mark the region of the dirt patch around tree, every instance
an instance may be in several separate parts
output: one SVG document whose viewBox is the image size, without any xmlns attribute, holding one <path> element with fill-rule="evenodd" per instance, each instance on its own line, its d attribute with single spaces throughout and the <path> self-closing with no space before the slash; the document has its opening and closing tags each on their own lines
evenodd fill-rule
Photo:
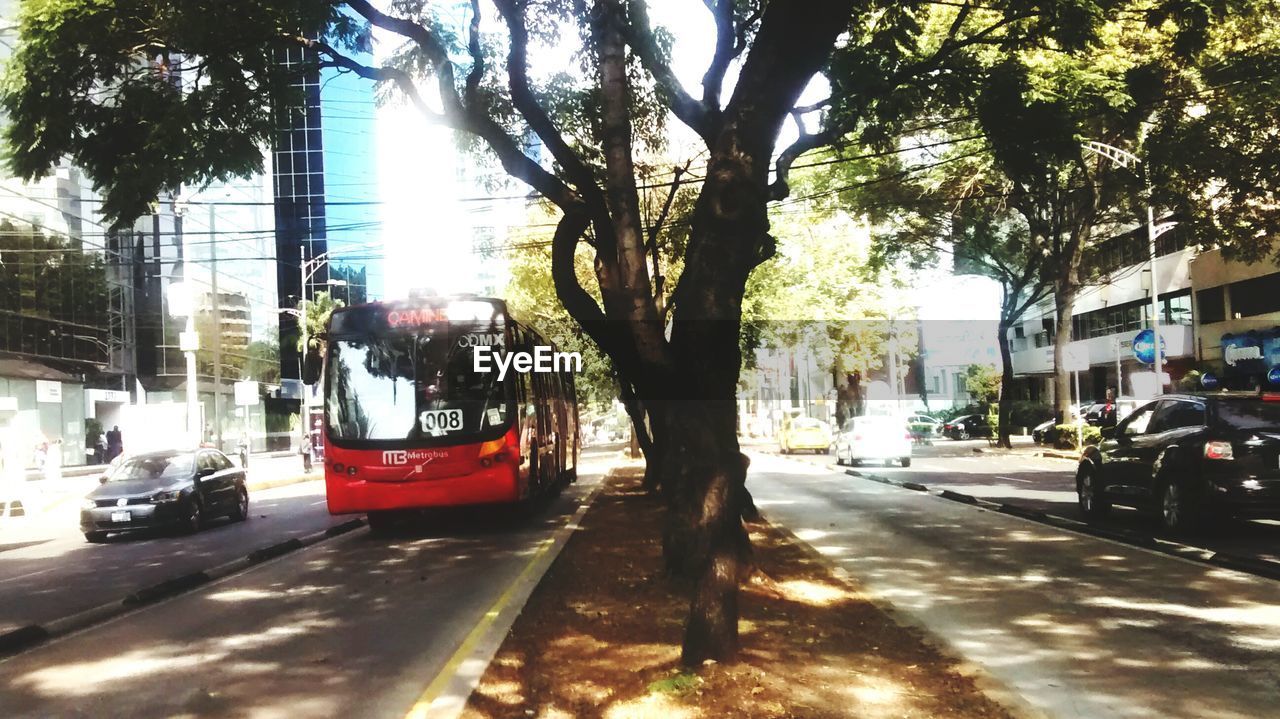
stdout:
<svg viewBox="0 0 1280 719">
<path fill-rule="evenodd" d="M 737 664 L 709 663 L 690 673 L 679 665 L 682 626 L 688 609 L 688 591 L 662 573 L 661 538 L 662 505 L 640 489 L 641 469 L 625 466 L 614 471 L 576 532 L 530 598 L 463 712 L 465 719 L 596 717 L 619 719 L 723 717 L 1011 717 L 1007 710 L 983 694 L 950 657 L 943 656 L 916 631 L 903 627 L 831 572 L 788 534 L 762 521 L 749 525 L 759 570 L 741 592 L 741 654 Z"/>
</svg>

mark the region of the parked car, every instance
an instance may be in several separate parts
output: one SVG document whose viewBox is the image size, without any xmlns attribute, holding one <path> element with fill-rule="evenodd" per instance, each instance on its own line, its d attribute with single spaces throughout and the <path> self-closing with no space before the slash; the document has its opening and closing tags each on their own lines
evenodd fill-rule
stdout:
<svg viewBox="0 0 1280 719">
<path fill-rule="evenodd" d="M 195 450 L 167 450 L 131 455 L 109 469 L 100 479 L 100 485 L 87 495 L 83 502 L 80 514 L 80 528 L 88 542 L 102 542 L 110 533 L 162 528 L 198 531 L 208 518 L 226 515 L 237 521 L 248 518 L 248 498 L 245 469 L 236 466 L 221 452 L 215 449 L 200 448 Z"/>
<path fill-rule="evenodd" d="M 1145 403 L 1145 401 L 1130 397 L 1121 397 L 1109 402 L 1104 401 L 1091 404 L 1084 412 L 1084 418 L 1087 423 L 1093 426 L 1103 426 L 1106 417 L 1108 412 L 1114 411 L 1114 422 L 1117 422 L 1130 414 L 1138 407 Z"/>
<path fill-rule="evenodd" d="M 784 426 L 779 437 L 780 451 L 784 454 L 805 450 L 822 453 L 829 452 L 831 444 L 831 433 L 827 424 L 817 419 L 806 417 L 797 417 L 789 420 Z"/>
<path fill-rule="evenodd" d="M 964 440 L 973 437 L 991 437 L 994 430 L 985 415 L 974 414 L 957 417 L 945 423 L 942 428 L 943 434 L 953 440 Z"/>
<path fill-rule="evenodd" d="M 912 435 L 899 417 L 883 416 L 863 416 L 847 420 L 837 436 L 834 446 L 837 464 L 855 465 L 867 461 L 880 461 L 886 463 L 897 461 L 904 467 L 910 467 L 912 450 Z"/>
<path fill-rule="evenodd" d="M 906 422 L 907 427 L 913 439 L 919 440 L 928 439 L 940 435 L 943 424 L 941 421 L 927 415 L 919 414 L 915 414 L 907 417 Z"/>
<path fill-rule="evenodd" d="M 1239 516 L 1280 518 L 1280 394 L 1217 393 L 1200 395 L 1166 395 L 1142 405 L 1114 427 L 1104 428 L 1102 444 L 1085 448 L 1077 473 L 1077 492 L 1080 511 L 1088 517 L 1103 517 L 1115 503 L 1155 512 L 1168 530 L 1186 530 L 1214 517 Z"/>
<path fill-rule="evenodd" d="M 1056 433 L 1055 428 L 1057 423 L 1055 419 L 1050 419 L 1033 428 L 1032 433 L 1033 441 L 1038 444 L 1052 443 L 1056 438 Z"/>
</svg>

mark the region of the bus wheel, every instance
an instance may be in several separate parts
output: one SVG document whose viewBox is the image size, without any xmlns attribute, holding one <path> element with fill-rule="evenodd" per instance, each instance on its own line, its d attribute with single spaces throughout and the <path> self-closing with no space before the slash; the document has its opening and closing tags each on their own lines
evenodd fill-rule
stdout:
<svg viewBox="0 0 1280 719">
<path fill-rule="evenodd" d="M 367 518 L 371 533 L 378 536 L 387 536 L 391 534 L 395 527 L 397 518 L 394 512 L 387 511 L 371 511 L 367 513 Z"/>
</svg>

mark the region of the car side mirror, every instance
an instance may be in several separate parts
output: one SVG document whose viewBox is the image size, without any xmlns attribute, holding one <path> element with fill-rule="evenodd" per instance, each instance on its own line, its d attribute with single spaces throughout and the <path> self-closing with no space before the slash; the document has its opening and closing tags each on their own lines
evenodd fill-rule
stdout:
<svg viewBox="0 0 1280 719">
<path fill-rule="evenodd" d="M 98 477 L 99 484 L 106 484 L 108 480 L 108 476 L 107 474 L 103 474 Z"/>
<path fill-rule="evenodd" d="M 1109 426 L 1107 427 L 1102 427 L 1100 430 L 1100 436 L 1104 439 L 1113 439 L 1116 435 L 1116 428 L 1113 426 Z"/>
</svg>

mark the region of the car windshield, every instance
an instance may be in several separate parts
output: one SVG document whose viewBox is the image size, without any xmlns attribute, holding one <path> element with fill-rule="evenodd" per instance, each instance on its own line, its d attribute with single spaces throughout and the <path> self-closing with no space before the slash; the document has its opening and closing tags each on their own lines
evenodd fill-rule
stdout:
<svg viewBox="0 0 1280 719">
<path fill-rule="evenodd" d="M 793 429 L 817 429 L 821 428 L 821 423 L 815 419 L 804 418 L 795 420 L 792 425 Z"/>
<path fill-rule="evenodd" d="M 1280 432 L 1280 402 L 1253 400 L 1243 401 L 1223 401 L 1218 404 L 1218 418 L 1229 426 L 1237 429 L 1260 430 L 1269 430 Z"/>
<path fill-rule="evenodd" d="M 108 476 L 108 482 L 118 482 L 138 480 L 168 480 L 189 476 L 192 472 L 192 455 L 188 453 L 174 453 L 172 454 L 146 455 L 129 458 L 121 462 Z"/>
</svg>

